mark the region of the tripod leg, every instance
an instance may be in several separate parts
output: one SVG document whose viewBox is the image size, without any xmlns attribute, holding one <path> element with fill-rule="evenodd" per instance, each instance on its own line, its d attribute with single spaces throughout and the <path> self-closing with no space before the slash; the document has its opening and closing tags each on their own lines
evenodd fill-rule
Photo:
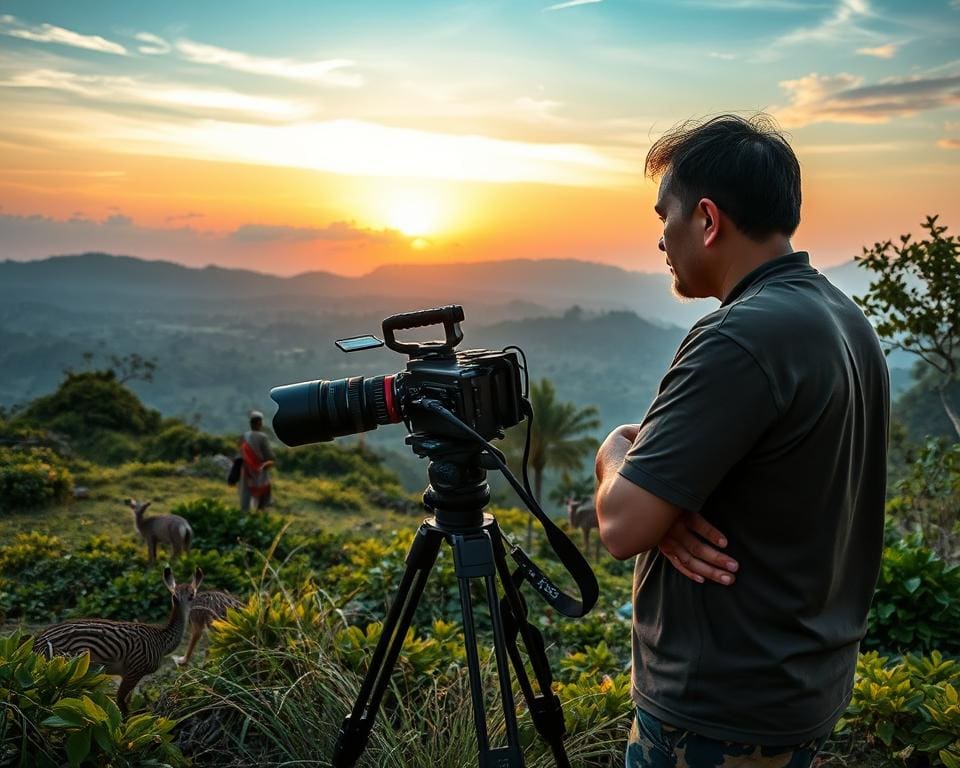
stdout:
<svg viewBox="0 0 960 768">
<path fill-rule="evenodd" d="M 494 552 L 490 534 L 485 530 L 477 534 L 452 536 L 455 565 L 459 583 L 462 615 L 476 731 L 478 740 L 479 764 L 482 768 L 522 768 L 523 762 L 506 650 L 507 643 L 496 590 Z M 490 749 L 484 706 L 470 590 L 470 579 L 483 577 L 494 635 L 494 646 L 505 725 L 507 744 L 503 747 Z"/>
<path fill-rule="evenodd" d="M 504 589 L 502 609 L 507 637 L 506 646 L 515 670 L 520 688 L 528 706 L 535 728 L 550 747 L 558 768 L 569 768 L 570 764 L 563 745 L 563 739 L 566 734 L 561 702 L 552 689 L 553 679 L 546 653 L 543 638 L 539 630 L 528 622 L 526 604 L 513 579 L 506 561 L 506 555 L 499 527 L 495 525 L 490 532 L 497 571 Z M 522 639 L 539 688 L 539 694 L 534 693 L 517 645 L 518 632 Z"/>
<path fill-rule="evenodd" d="M 352 768 L 365 748 L 384 693 L 427 579 L 444 537 L 442 533 L 424 524 L 418 530 L 406 560 L 406 568 L 383 626 L 382 632 L 352 711 L 343 720 L 334 750 L 332 761 L 333 768 Z"/>
</svg>

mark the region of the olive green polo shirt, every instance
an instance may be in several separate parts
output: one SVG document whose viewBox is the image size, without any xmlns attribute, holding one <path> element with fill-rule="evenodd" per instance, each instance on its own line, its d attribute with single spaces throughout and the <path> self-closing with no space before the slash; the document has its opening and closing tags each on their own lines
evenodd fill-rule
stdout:
<svg viewBox="0 0 960 768">
<path fill-rule="evenodd" d="M 656 549 L 638 556 L 634 575 L 633 695 L 637 705 L 665 722 L 718 739 L 766 745 L 790 745 L 828 733 L 846 707 L 882 552 L 889 398 L 887 366 L 875 332 L 858 307 L 810 265 L 806 252 L 773 259 L 746 276 L 716 310 L 700 320 L 684 339 L 620 471 L 620 475 L 679 507 L 699 512 L 729 538 L 726 551 L 741 564 L 734 585 L 698 584 L 679 573 Z"/>
</svg>

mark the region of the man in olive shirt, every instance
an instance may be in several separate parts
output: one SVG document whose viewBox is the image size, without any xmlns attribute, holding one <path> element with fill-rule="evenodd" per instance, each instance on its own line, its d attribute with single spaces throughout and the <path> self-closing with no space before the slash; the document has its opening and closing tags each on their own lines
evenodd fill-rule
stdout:
<svg viewBox="0 0 960 768">
<path fill-rule="evenodd" d="M 655 209 L 663 222 L 661 243 L 679 296 L 719 298 L 722 305 L 695 324 L 681 345 L 643 422 L 619 427 L 604 442 L 597 455 L 597 508 L 601 539 L 615 558 L 637 556 L 634 584 L 633 697 L 638 708 L 627 750 L 627 766 L 718 766 L 734 756 L 738 765 L 806 767 L 845 709 L 882 552 L 889 391 L 886 366 L 875 332 L 856 305 L 809 265 L 808 254 L 794 251 L 789 241 L 800 220 L 800 168 L 791 148 L 768 119 L 724 116 L 670 133 L 656 142 L 647 157 L 647 172 L 662 179 Z"/>
</svg>

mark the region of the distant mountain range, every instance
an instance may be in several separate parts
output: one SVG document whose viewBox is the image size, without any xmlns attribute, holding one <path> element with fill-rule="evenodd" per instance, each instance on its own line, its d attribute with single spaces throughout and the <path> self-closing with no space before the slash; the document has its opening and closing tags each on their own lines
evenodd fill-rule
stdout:
<svg viewBox="0 0 960 768">
<path fill-rule="evenodd" d="M 591 262 L 553 259 L 422 265 L 385 265 L 362 277 L 348 277 L 317 271 L 286 278 L 250 271 L 219 267 L 189 268 L 173 263 L 97 253 L 88 253 L 26 262 L 0 261 L 0 300 L 47 303 L 66 308 L 94 308 L 119 310 L 191 310 L 202 302 L 206 310 L 242 311 L 245 304 L 260 311 L 323 311 L 337 313 L 388 313 L 452 303 L 463 304 L 471 321 L 485 323 L 556 313 L 575 305 L 590 310 L 629 310 L 654 322 L 685 327 L 716 306 L 715 300 L 679 301 L 671 295 L 669 275 L 637 272 Z M 847 294 L 864 291 L 868 283 L 866 275 L 852 262 L 824 272 Z"/>
</svg>

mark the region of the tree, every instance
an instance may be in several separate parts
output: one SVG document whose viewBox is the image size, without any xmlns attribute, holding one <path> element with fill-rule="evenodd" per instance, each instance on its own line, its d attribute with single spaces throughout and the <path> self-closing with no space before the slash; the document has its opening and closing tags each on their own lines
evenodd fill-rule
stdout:
<svg viewBox="0 0 960 768">
<path fill-rule="evenodd" d="M 540 502 L 544 470 L 549 467 L 560 470 L 575 470 L 580 468 L 586 455 L 597 450 L 599 443 L 597 438 L 583 434 L 600 426 L 597 409 L 593 406 L 580 407 L 573 403 L 557 401 L 555 388 L 548 379 L 531 383 L 529 396 L 534 412 L 529 460 L 529 468 L 533 474 L 533 490 L 536 500 Z M 522 456 L 526 427 L 522 425 L 510 433 L 505 450 L 517 464 Z M 532 544 L 532 519 L 527 520 L 527 548 Z"/>
<path fill-rule="evenodd" d="M 938 216 L 928 216 L 921 228 L 929 232 L 929 238 L 911 242 L 911 234 L 901 235 L 898 246 L 889 241 L 877 243 L 856 259 L 859 265 L 876 273 L 876 280 L 870 283 L 866 297 L 855 297 L 867 316 L 874 320 L 877 332 L 890 349 L 901 349 L 916 355 L 939 373 L 937 387 L 940 401 L 956 433 L 960 437 L 960 417 L 947 396 L 947 388 L 958 379 L 958 365 L 955 351 L 960 341 L 960 238 L 946 235 L 947 227 L 937 224 Z"/>
</svg>

